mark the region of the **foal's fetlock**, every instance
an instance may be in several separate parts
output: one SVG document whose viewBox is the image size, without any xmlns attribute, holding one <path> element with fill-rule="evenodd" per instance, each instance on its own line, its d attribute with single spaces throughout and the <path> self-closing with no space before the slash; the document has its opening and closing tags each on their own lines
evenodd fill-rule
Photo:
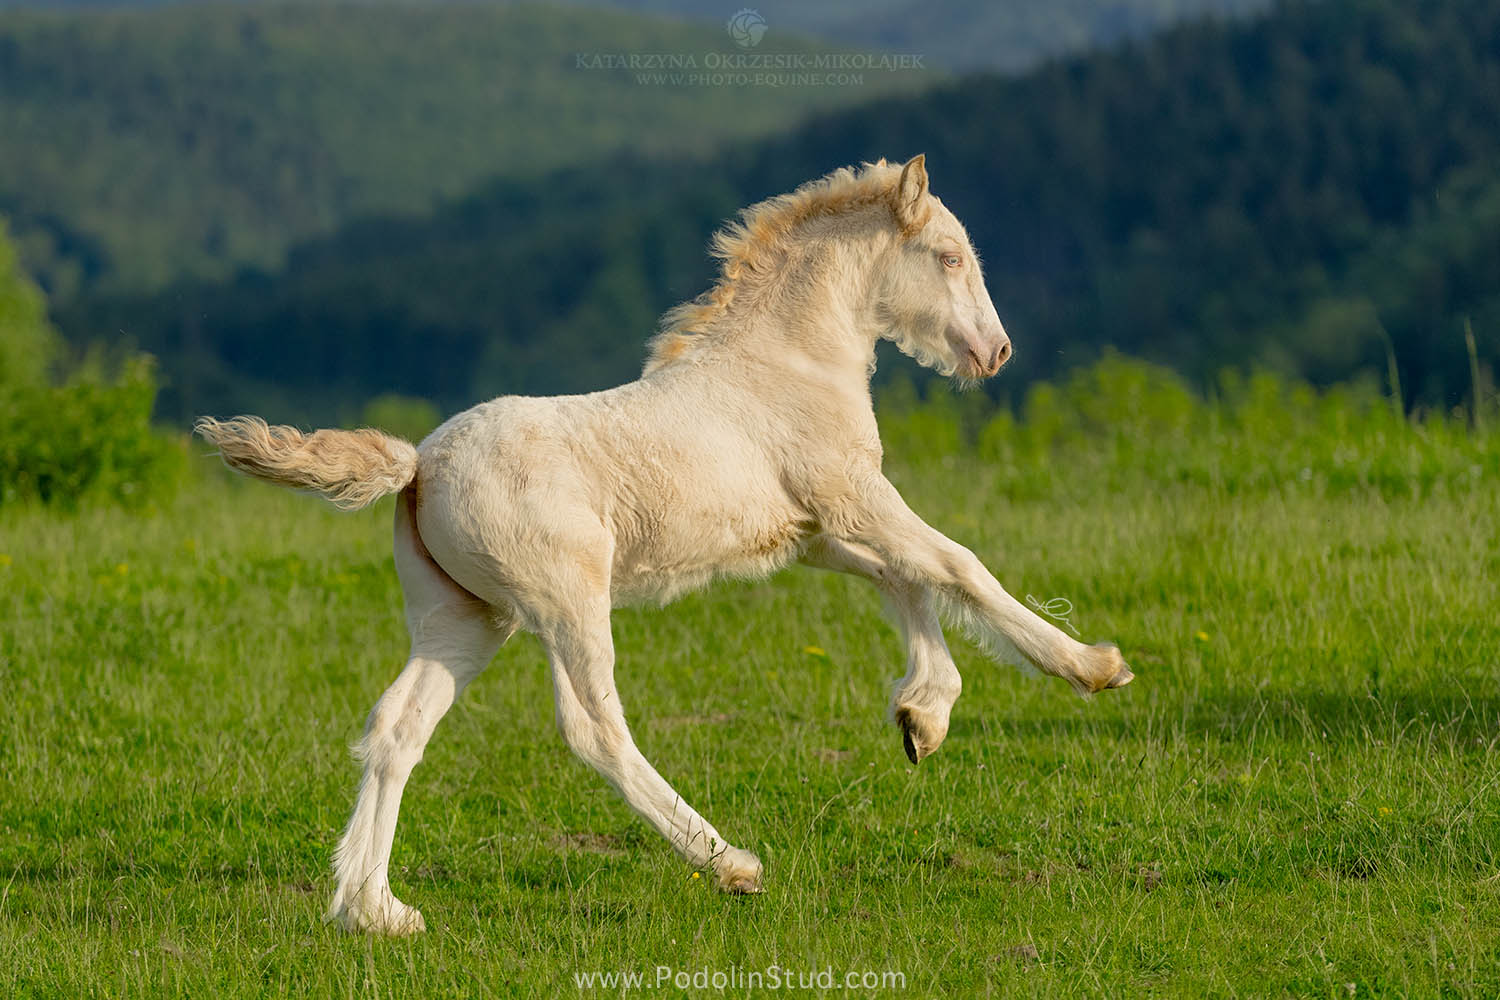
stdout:
<svg viewBox="0 0 1500 1000">
<path fill-rule="evenodd" d="M 1078 678 L 1073 685 L 1083 694 L 1091 694 L 1110 689 L 1122 687 L 1134 680 L 1134 675 L 1124 660 L 1118 648 L 1112 643 L 1106 642 L 1083 648 L 1080 657 L 1081 662 Z"/>
<path fill-rule="evenodd" d="M 895 722 L 902 729 L 904 750 L 910 761 L 915 764 L 938 749 L 946 737 L 949 721 L 946 713 L 940 716 L 935 712 L 908 705 L 898 705 L 893 712 Z"/>
<path fill-rule="evenodd" d="M 752 852 L 726 846 L 713 856 L 711 862 L 719 890 L 736 894 L 754 894 L 763 892 L 763 865 Z"/>
</svg>

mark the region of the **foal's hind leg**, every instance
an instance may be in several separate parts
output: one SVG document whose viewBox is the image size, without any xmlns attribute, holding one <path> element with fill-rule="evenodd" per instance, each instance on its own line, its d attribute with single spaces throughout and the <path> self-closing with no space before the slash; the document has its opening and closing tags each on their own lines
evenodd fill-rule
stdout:
<svg viewBox="0 0 1500 1000">
<path fill-rule="evenodd" d="M 357 801 L 334 857 L 337 886 L 328 914 L 348 930 L 407 935 L 426 929 L 420 913 L 395 898 L 388 881 L 389 861 L 403 788 L 440 719 L 469 682 L 488 664 L 510 631 L 495 624 L 495 610 L 458 587 L 431 560 L 412 528 L 404 505 L 397 511 L 396 560 L 405 593 L 412 648 L 406 667 L 373 708 L 355 754 L 365 763 Z"/>
<path fill-rule="evenodd" d="M 815 538 L 801 558 L 806 565 L 867 578 L 879 589 L 904 638 L 907 652 L 907 673 L 894 687 L 891 703 L 891 716 L 902 729 L 904 748 L 913 764 L 937 749 L 946 737 L 951 711 L 962 690 L 962 680 L 948 648 L 930 589 L 897 576 L 878 553 L 866 546 L 825 536 Z"/>
<path fill-rule="evenodd" d="M 388 882 L 389 861 L 403 789 L 437 724 L 467 683 L 485 667 L 500 645 L 501 636 L 487 618 L 487 609 L 450 607 L 435 610 L 423 621 L 422 634 L 414 637 L 412 653 L 405 668 L 380 699 L 368 717 L 365 734 L 355 751 L 364 765 L 357 801 L 333 860 L 338 885 L 328 913 L 348 930 L 393 934 L 415 933 L 426 928 L 419 912 L 396 899 Z"/>
<path fill-rule="evenodd" d="M 733 892 L 761 892 L 762 866 L 754 854 L 727 844 L 714 827 L 687 804 L 640 753 L 628 729 L 613 676 L 614 654 L 609 622 L 609 600 L 605 594 L 587 600 L 564 620 L 555 621 L 541 631 L 552 665 L 558 726 L 569 746 L 618 790 L 629 806 L 669 840 L 673 847 L 694 867 L 712 868 L 720 888 Z"/>
</svg>

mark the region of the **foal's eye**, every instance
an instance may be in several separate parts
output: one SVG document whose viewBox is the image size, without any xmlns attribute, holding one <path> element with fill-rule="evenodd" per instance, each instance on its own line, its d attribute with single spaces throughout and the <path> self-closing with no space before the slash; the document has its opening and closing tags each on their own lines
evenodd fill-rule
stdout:
<svg viewBox="0 0 1500 1000">
<path fill-rule="evenodd" d="M 956 254 L 943 254 L 940 258 L 943 265 L 948 268 L 958 268 L 962 263 L 962 258 Z"/>
</svg>

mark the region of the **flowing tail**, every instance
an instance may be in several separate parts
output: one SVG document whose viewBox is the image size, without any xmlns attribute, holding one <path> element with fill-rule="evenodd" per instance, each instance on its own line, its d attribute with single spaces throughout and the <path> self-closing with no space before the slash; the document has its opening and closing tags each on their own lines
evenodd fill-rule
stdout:
<svg viewBox="0 0 1500 1000">
<path fill-rule="evenodd" d="M 306 434 L 290 426 L 271 426 L 257 416 L 240 416 L 221 421 L 207 416 L 196 420 L 194 432 L 217 446 L 223 461 L 232 468 L 266 481 L 321 494 L 343 510 L 357 510 L 406 487 L 416 477 L 417 451 L 411 443 L 373 429 L 347 430 L 325 429 Z"/>
</svg>

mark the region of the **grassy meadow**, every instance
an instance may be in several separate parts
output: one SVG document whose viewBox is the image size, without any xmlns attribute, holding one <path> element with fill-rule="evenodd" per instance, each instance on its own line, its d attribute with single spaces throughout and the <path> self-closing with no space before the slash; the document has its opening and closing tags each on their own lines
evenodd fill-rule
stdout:
<svg viewBox="0 0 1500 1000">
<path fill-rule="evenodd" d="M 1061 683 L 990 663 L 952 636 L 965 686 L 946 745 L 913 768 L 884 712 L 902 649 L 867 585 L 797 567 L 766 581 L 726 582 L 670 606 L 618 612 L 619 684 L 642 751 L 726 836 L 766 861 L 767 893 L 726 898 L 683 867 L 557 737 L 542 652 L 531 637 L 513 639 L 445 720 L 408 786 L 392 864 L 396 894 L 423 910 L 430 932 L 409 941 L 350 937 L 323 923 L 331 850 L 352 803 L 357 770 L 346 753 L 373 701 L 402 665 L 406 642 L 388 541 L 390 502 L 356 515 L 220 473 L 208 456 L 183 491 L 137 509 L 0 506 L 0 995 L 11 996 L 558 996 L 633 993 L 617 985 L 586 990 L 575 977 L 597 972 L 768 970 L 899 973 L 904 980 L 852 995 L 1494 996 L 1500 989 L 1500 437 L 1449 415 L 1409 423 L 1370 390 L 1316 394 L 1267 379 L 1228 383 L 1206 404 L 1160 373 L 1115 361 L 1032 395 L 1018 417 L 988 415 L 980 398 L 891 394 L 883 411 L 891 476 L 930 521 L 973 548 L 1018 597 L 1067 598 L 1083 638 L 1117 640 L 1138 676 L 1130 687 L 1084 702 Z"/>
</svg>

